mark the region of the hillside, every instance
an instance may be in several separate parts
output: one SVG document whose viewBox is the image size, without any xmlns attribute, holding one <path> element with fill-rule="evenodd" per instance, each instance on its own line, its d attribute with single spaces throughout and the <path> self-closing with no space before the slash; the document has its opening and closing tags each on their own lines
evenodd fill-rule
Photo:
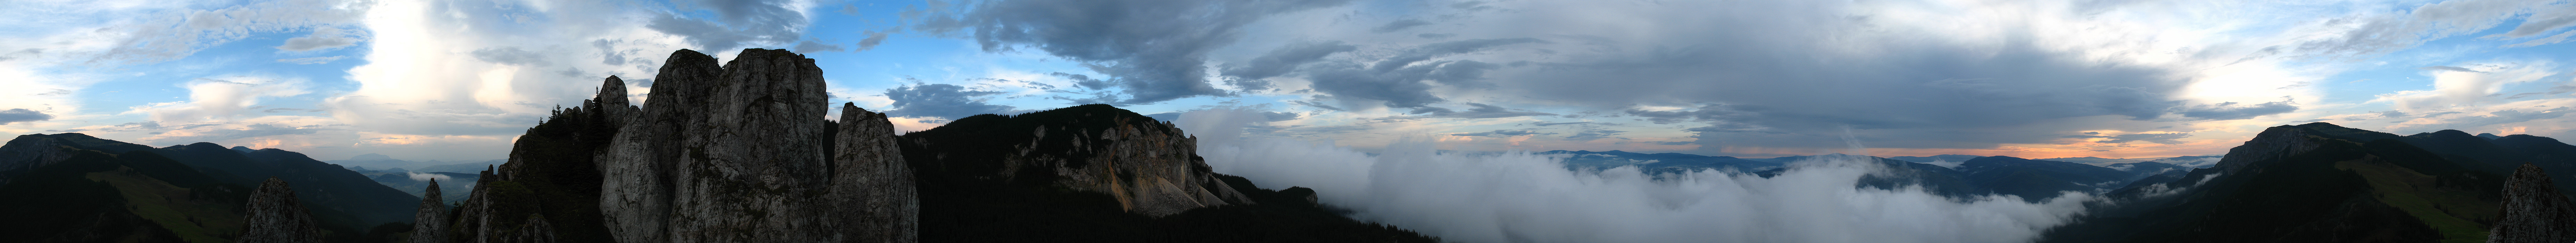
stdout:
<svg viewBox="0 0 2576 243">
<path fill-rule="evenodd" d="M 2052 230 L 2043 240 L 2049 242 L 2228 242 L 2281 240 L 2327 242 L 2482 242 L 2497 214 L 2503 176 L 2481 170 L 2490 164 L 2458 160 L 2473 157 L 2454 143 L 2436 150 L 2419 147 L 2408 138 L 2320 123 L 2270 128 L 2228 153 L 2219 164 L 2177 177 L 2148 179 L 2113 192 L 2110 196 L 2119 202 L 2097 211 L 2077 223 Z"/>
<path fill-rule="evenodd" d="M 294 194 L 317 218 L 328 242 L 381 242 L 390 231 L 378 230 L 379 226 L 408 224 L 410 206 L 380 204 L 391 200 L 419 200 L 399 191 L 383 187 L 349 170 L 312 160 L 294 152 L 273 149 L 237 150 L 207 143 L 157 148 L 92 137 L 79 133 L 21 135 L 0 150 L 0 164 L 20 168 L 0 173 L 8 181 L 0 187 L 0 207 L 16 211 L 5 214 L 16 216 L 0 233 L 0 238 L 29 239 L 34 242 L 136 241 L 145 242 L 227 242 L 243 229 L 244 203 L 254 186 L 271 178 L 298 183 Z"/>
</svg>

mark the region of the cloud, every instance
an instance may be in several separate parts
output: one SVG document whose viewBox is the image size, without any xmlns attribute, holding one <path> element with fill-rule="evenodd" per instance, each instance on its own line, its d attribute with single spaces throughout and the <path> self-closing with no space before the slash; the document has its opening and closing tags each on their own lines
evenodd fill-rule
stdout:
<svg viewBox="0 0 2576 243">
<path fill-rule="evenodd" d="M 2301 40 L 2291 45 L 2306 55 L 2333 58 L 2361 58 L 2384 54 L 2420 45 L 2424 42 L 2491 29 L 2518 15 L 2556 4 L 2544 1 L 2486 0 L 2452 0 L 2419 5 L 2411 9 L 2383 12 L 2368 12 L 2322 23 L 2320 27 L 2335 30 Z M 2544 20 L 2537 26 L 2527 18 L 2524 25 L 2539 28 L 2549 27 L 2548 17 L 2534 16 Z M 2495 37 L 2522 37 L 2530 34 L 2515 35 L 2511 31 Z"/>
<path fill-rule="evenodd" d="M 283 126 L 262 123 L 264 124 L 248 124 L 236 129 L 206 129 L 185 135 L 159 136 L 146 139 L 150 141 L 180 143 L 227 141 L 271 136 L 313 134 L 328 130 L 338 130 L 311 125 L 305 126 Z M 272 146 L 258 146 L 262 147 L 274 147 Z"/>
<path fill-rule="evenodd" d="M 2473 130 L 2493 125 L 2519 123 L 2529 121 L 2561 118 L 2571 113 L 2576 113 L 2576 108 L 2564 106 L 2527 106 L 2514 108 L 2493 110 L 2479 115 L 2468 115 L 2473 113 L 2453 113 L 2461 115 L 2451 116 L 2429 115 L 2419 121 L 2426 122 L 2404 124 L 2394 127 L 2407 131 L 2426 131 L 2448 129 Z M 2566 100 L 2557 100 L 2562 104 Z"/>
<path fill-rule="evenodd" d="M 2176 139 L 2178 139 L 2190 137 L 2190 133 L 2147 133 L 2116 135 L 2109 136 L 2091 135 L 2091 132 L 2086 135 L 2075 135 L 2063 136 L 2067 138 L 2105 138 L 2107 139 L 2094 142 L 2101 143 L 2125 143 L 2141 141 L 2163 144 L 2179 144 L 2186 143 Z"/>
<path fill-rule="evenodd" d="M 682 13 L 661 15 L 652 19 L 646 27 L 661 32 L 681 36 L 690 43 L 706 50 L 724 51 L 747 45 L 791 43 L 803 36 L 804 27 L 810 24 L 803 12 L 789 8 L 801 5 L 795 1 L 776 0 L 721 1 L 715 0 L 674 1 Z M 685 13 L 705 13 L 712 16 L 708 18 L 684 18 Z"/>
<path fill-rule="evenodd" d="M 2462 72 L 2485 73 L 2483 72 L 2470 69 L 2466 68 L 2449 66 L 2429 66 L 2418 68 L 2421 69 L 2428 70 L 2449 71 Z"/>
<path fill-rule="evenodd" d="M 2260 116 L 2285 113 L 2296 111 L 2300 108 L 2289 101 L 2281 101 L 2277 102 L 2269 102 L 2258 104 L 2238 106 L 2236 102 L 2227 102 L 2211 105 L 2199 105 L 2187 108 L 2183 108 L 2177 113 L 2185 117 L 2209 120 L 2233 120 L 2248 119 Z"/>
<path fill-rule="evenodd" d="M 1438 57 L 1470 53 L 1500 46 L 1543 42 L 1533 38 L 1504 38 L 1451 41 L 1420 45 L 1397 54 L 1376 59 L 1372 62 L 1347 61 L 1323 63 L 1307 66 L 1307 79 L 1312 80 L 1310 86 L 1316 91 L 1347 101 L 1360 100 L 1381 101 L 1386 108 L 1414 108 L 1418 114 L 1441 110 L 1427 105 L 1447 100 L 1434 92 L 1437 87 L 1482 87 L 1485 73 L 1501 67 L 1501 65 L 1472 60 L 1430 60 Z"/>
<path fill-rule="evenodd" d="M 345 71 L 355 90 L 335 93 L 319 102 L 320 107 L 345 124 L 380 137 L 414 137 L 474 141 L 519 134 L 558 105 L 571 105 L 591 96 L 602 78 L 614 74 L 631 81 L 628 90 L 638 95 L 651 92 L 647 86 L 667 53 L 693 45 L 685 34 L 660 32 L 648 27 L 655 18 L 669 17 L 670 10 L 660 5 L 640 5 L 617 2 L 494 2 L 486 4 L 454 4 L 442 1 L 414 0 L 378 0 L 360 26 L 370 33 L 368 50 L 353 56 L 363 63 Z M 725 21 L 711 13 L 698 15 Z M 708 51 L 723 56 L 723 50 Z M 500 154 L 504 149 L 482 154 Z"/>
<path fill-rule="evenodd" d="M 1487 132 L 1466 133 L 1450 134 L 1452 136 L 1472 136 L 1495 137 L 1503 137 L 1526 136 L 1539 135 L 1554 134 L 1556 133 L 1535 132 L 1537 131 L 1526 129 L 1520 130 L 1495 130 Z"/>
<path fill-rule="evenodd" d="M 1226 91 L 1215 88 L 1205 80 L 1207 53 L 1232 44 L 1242 35 L 1244 25 L 1274 15 L 1339 5 L 1348 1 L 1330 0 L 1309 1 L 1093 0 L 1023 0 L 960 4 L 954 9 L 931 8 L 905 13 L 909 21 L 920 23 L 913 29 L 935 34 L 962 35 L 978 42 L 985 51 L 999 52 L 1030 48 L 1058 57 L 1081 62 L 1123 90 L 1121 104 L 1146 104 L 1188 97 L 1229 95 Z"/>
<path fill-rule="evenodd" d="M 898 87 L 886 90 L 885 94 L 887 98 L 893 100 L 892 109 L 886 112 L 891 116 L 912 117 L 932 117 L 952 120 L 980 114 L 1012 114 L 1015 107 L 990 104 L 980 97 L 1004 94 L 1000 91 L 980 91 L 970 90 L 962 86 L 947 84 L 923 84 Z"/>
<path fill-rule="evenodd" d="M 838 45 L 824 44 L 808 40 L 798 42 L 795 46 L 791 48 L 793 52 L 802 53 L 811 53 L 837 51 L 844 51 L 845 49 Z"/>
<path fill-rule="evenodd" d="M 1245 107 L 1243 108 L 1225 108 L 1228 109 L 1243 109 L 1259 117 L 1259 121 L 1264 122 L 1272 122 L 1294 120 L 1304 117 L 1297 113 L 1260 111 L 1254 111 L 1262 108 L 1258 107 Z M 1172 112 L 1149 114 L 1144 116 L 1152 117 L 1162 121 L 1178 121 L 1182 116 L 1182 114 L 1194 111 Z"/>
<path fill-rule="evenodd" d="M 538 53 L 522 50 L 517 47 L 502 47 L 498 48 L 485 48 L 476 50 L 470 53 L 475 58 L 482 61 L 500 64 L 513 65 L 541 65 L 546 64 L 545 57 Z"/>
<path fill-rule="evenodd" d="M 1401 20 L 1393 21 L 1383 25 L 1371 29 L 1371 32 L 1380 33 L 1386 33 L 1398 31 L 1405 29 L 1432 24 L 1430 22 L 1417 19 L 1403 19 Z"/>
<path fill-rule="evenodd" d="M 320 64 L 327 63 L 345 58 L 345 56 L 328 56 L 326 57 L 311 57 L 301 58 L 281 59 L 277 59 L 276 62 L 298 64 Z"/>
<path fill-rule="evenodd" d="M 1253 59 L 1248 63 L 1224 69 L 1222 74 L 1233 77 L 1227 83 L 1249 91 L 1268 90 L 1271 86 L 1264 79 L 1283 75 L 1294 70 L 1297 66 L 1318 61 L 1331 54 L 1356 50 L 1357 46 L 1351 45 L 1338 41 L 1324 41 L 1293 44 L 1275 49 L 1264 55 Z"/>
<path fill-rule="evenodd" d="M 322 26 L 356 22 L 374 6 L 365 1 L 319 0 L 285 0 L 253 3 L 209 10 L 183 9 L 156 13 L 140 22 L 100 30 L 127 33 L 113 44 L 113 48 L 89 61 L 94 62 L 159 62 L 189 56 L 200 50 L 247 37 L 255 32 L 277 32 L 315 26 Z M 332 38 L 306 39 L 313 48 L 329 48 Z M 296 47 L 291 38 L 289 45 L 280 46 L 281 51 Z M 315 30 L 330 29 L 337 33 L 336 28 L 324 27 Z"/>
<path fill-rule="evenodd" d="M 315 27 L 309 35 L 287 39 L 285 43 L 274 48 L 285 51 L 307 51 L 335 49 L 355 45 L 359 40 L 359 33 L 349 33 L 349 31 L 329 26 Z"/>
<path fill-rule="evenodd" d="M 157 103 L 133 107 L 128 113 L 141 113 L 149 115 L 151 120 L 163 123 L 181 123 L 212 119 L 217 120 L 230 120 L 236 116 L 245 114 L 244 110 L 259 104 L 264 97 L 286 97 L 310 93 L 303 86 L 305 82 L 301 80 L 245 76 L 219 78 L 201 78 L 190 81 L 183 86 L 189 90 L 189 101 Z"/>
<path fill-rule="evenodd" d="M 1354 218 L 1401 227 L 1450 240 L 1470 242 L 2028 242 L 2048 228 L 2070 222 L 2092 197 L 2076 192 L 2041 203 L 2027 203 L 2014 196 L 1990 196 L 1953 199 L 1914 188 L 1886 190 L 1856 186 L 1860 177 L 1883 169 L 1872 163 L 1853 161 L 1803 161 L 1794 163 L 1787 172 L 1770 178 L 1708 170 L 1659 179 L 1629 167 L 1595 172 L 1571 172 L 1551 157 L 1521 153 L 1478 155 L 1439 152 L 1434 144 L 1419 140 L 1398 141 L 1379 153 L 1365 153 L 1330 145 L 1272 138 L 1258 138 L 1234 142 L 1200 142 L 1200 152 L 1217 172 L 1243 176 L 1262 186 L 1274 189 L 1296 186 L 1316 189 L 1323 203 L 1350 210 Z"/>
<path fill-rule="evenodd" d="M 1464 118 L 1498 118 L 1528 116 L 1551 116 L 1557 114 L 1539 112 L 1517 111 L 1510 109 L 1492 105 L 1471 102 L 1466 104 L 1475 107 L 1462 112 L 1443 109 L 1433 109 L 1417 110 L 1417 113 L 1431 113 L 1430 116 L 1439 117 Z"/>
<path fill-rule="evenodd" d="M 1625 131 L 1621 131 L 1602 129 L 1583 129 L 1583 130 L 1565 138 L 1566 140 L 1573 141 L 1589 141 L 1607 138 L 1611 138 L 1611 136 L 1627 132 Z"/>
<path fill-rule="evenodd" d="M 2558 74 L 2555 65 L 2544 62 L 2490 61 L 2461 67 L 2449 66 L 2432 66 L 2423 68 L 2433 80 L 2433 90 L 2408 90 L 2378 95 L 2372 102 L 2389 102 L 2398 110 L 2414 112 L 2442 110 L 2457 107 L 2500 101 L 2496 95 L 2503 91 L 2504 85 L 2512 83 L 2530 82 Z"/>
<path fill-rule="evenodd" d="M 433 179 L 451 182 L 455 180 L 449 176 L 441 174 L 410 172 L 408 174 L 408 178 L 418 181 L 429 181 Z"/>
<path fill-rule="evenodd" d="M 873 49 L 882 43 L 888 36 L 889 32 L 869 31 L 865 32 L 867 37 L 858 42 L 856 48 L 851 51 L 858 52 L 862 52 Z"/>
<path fill-rule="evenodd" d="M 20 108 L 12 108 L 14 109 L 0 110 L 0 125 L 5 125 L 10 123 L 42 121 L 53 119 L 55 116 L 32 110 Z"/>
</svg>

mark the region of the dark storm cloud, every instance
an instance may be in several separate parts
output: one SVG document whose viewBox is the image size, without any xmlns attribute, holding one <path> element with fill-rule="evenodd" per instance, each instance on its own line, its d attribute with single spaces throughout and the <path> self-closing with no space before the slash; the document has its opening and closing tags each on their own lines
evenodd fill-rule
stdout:
<svg viewBox="0 0 2576 243">
<path fill-rule="evenodd" d="M 1485 87 L 1484 73 L 1503 66 L 1474 60 L 1430 60 L 1437 57 L 1475 52 L 1506 45 L 1543 42 L 1530 38 L 1464 40 L 1426 44 L 1365 65 L 1360 62 L 1329 62 L 1305 66 L 1314 90 L 1343 99 L 1362 99 L 1380 101 L 1388 108 L 1412 108 L 1414 113 L 1435 113 L 1445 109 L 1427 106 L 1447 100 L 1432 92 L 1435 84 L 1463 87 Z"/>
<path fill-rule="evenodd" d="M 1127 98 L 1118 102 L 1125 104 L 1144 104 L 1196 96 L 1230 94 L 1208 84 L 1203 76 L 1207 53 L 1235 42 L 1241 34 L 1243 25 L 1271 15 L 1345 4 L 1345 0 L 1268 1 L 1252 0 L 1228 1 L 1178 0 L 1025 0 L 966 3 L 955 9 L 942 9 L 938 6 L 905 14 L 921 24 L 914 29 L 932 33 L 965 35 L 978 41 L 986 51 L 1007 51 L 1025 47 L 1041 50 L 1058 57 L 1084 62 L 1093 71 L 1110 76 L 1103 79 L 1123 89 Z"/>
<path fill-rule="evenodd" d="M 1108 88 L 1112 85 L 1107 81 L 1094 79 L 1086 75 L 1064 73 L 1062 72 L 1053 72 L 1048 74 L 1050 75 L 1073 80 L 1077 87 L 1094 90 L 1099 90 Z"/>
<path fill-rule="evenodd" d="M 20 108 L 13 108 L 15 109 L 0 110 L 0 125 L 5 125 L 10 123 L 23 122 L 43 121 L 52 119 L 55 116 L 36 111 Z"/>
<path fill-rule="evenodd" d="M 1702 130 L 1699 144 L 1733 144 L 1790 147 L 1835 147 L 1846 127 L 1882 148 L 1986 148 L 2003 143 L 2035 143 L 2053 140 L 2057 131 L 2021 131 L 2048 120 L 2110 115 L 2133 120 L 2155 120 L 2182 102 L 2169 99 L 2185 82 L 2158 68 L 2127 65 L 2096 65 L 2083 58 L 2027 46 L 2005 45 L 2000 48 L 1947 47 L 1940 43 L 1875 43 L 1887 46 L 1870 55 L 1822 55 L 1800 51 L 1824 48 L 1799 39 L 1801 35 L 1683 35 L 1704 37 L 1701 44 L 1657 48 L 1629 53 L 1604 53 L 1608 58 L 1537 64 L 1547 72 L 1514 72 L 1491 81 L 1526 96 L 1554 100 L 1571 100 L 1612 107 L 1641 103 L 1721 104 L 1690 110 L 1625 112 L 1659 124 L 1703 122 L 1717 124 Z M 2270 114 L 2258 109 L 2236 111 Z"/>
<path fill-rule="evenodd" d="M 2211 105 L 2198 105 L 2182 109 L 2177 113 L 2185 117 L 2209 120 L 2230 120 L 2247 119 L 2259 116 L 2292 112 L 2300 108 L 2287 101 L 2281 101 L 2249 105 L 2240 105 L 2234 102 L 2228 102 Z"/>
<path fill-rule="evenodd" d="M 931 117 L 951 120 L 981 114 L 1011 114 L 1015 107 L 989 104 L 978 97 L 1004 94 L 997 91 L 973 91 L 961 86 L 946 84 L 926 84 L 892 88 L 885 92 L 887 98 L 893 100 L 892 109 L 886 112 L 891 116 L 904 117 Z"/>
<path fill-rule="evenodd" d="M 1282 75 L 1301 65 L 1318 61 L 1331 54 L 1356 50 L 1356 46 L 1345 44 L 1339 40 L 1293 44 L 1276 49 L 1262 56 L 1252 59 L 1249 63 L 1225 69 L 1222 73 L 1233 78 L 1227 81 L 1231 85 L 1241 87 L 1246 90 L 1269 90 L 1269 82 L 1261 80 Z"/>
<path fill-rule="evenodd" d="M 800 38 L 808 19 L 799 12 L 789 8 L 792 1 L 780 0 L 700 0 L 694 1 L 682 0 L 677 2 L 683 13 L 674 13 L 658 16 L 645 27 L 662 32 L 677 35 L 704 50 L 721 51 L 758 43 L 790 43 Z M 685 13 L 704 13 L 711 16 L 704 18 L 688 18 Z"/>
</svg>

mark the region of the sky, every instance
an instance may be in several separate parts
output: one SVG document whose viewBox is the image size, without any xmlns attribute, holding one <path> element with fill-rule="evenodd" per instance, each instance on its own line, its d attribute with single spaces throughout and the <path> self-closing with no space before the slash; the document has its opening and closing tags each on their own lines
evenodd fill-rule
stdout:
<svg viewBox="0 0 2576 243">
<path fill-rule="evenodd" d="M 327 161 L 371 152 L 411 160 L 483 160 L 504 158 L 512 140 L 556 107 L 580 103 L 609 75 L 629 80 L 628 99 L 643 103 L 661 59 L 677 49 L 703 50 L 726 60 L 743 48 L 789 49 L 813 58 L 824 71 L 834 101 L 892 114 L 902 130 L 921 130 L 969 114 L 1026 112 L 1097 102 L 1176 120 L 1183 112 L 1222 109 L 1261 113 L 1241 137 L 1319 142 L 1373 153 L 1409 145 L 1456 151 L 1616 150 L 1763 157 L 1840 152 L 1884 156 L 1973 155 L 2133 158 L 2220 154 L 2267 127 L 2317 122 L 2402 134 L 2451 130 L 2576 138 L 2576 46 L 2576 2 L 2544 0 L 2352 1 L 1924 1 L 1274 0 L 726 1 L 302 0 L 268 1 L 8 0 L 0 11 L 0 80 L 0 132 L 26 134 L 75 132 L 158 147 L 198 142 L 299 151 Z"/>
</svg>

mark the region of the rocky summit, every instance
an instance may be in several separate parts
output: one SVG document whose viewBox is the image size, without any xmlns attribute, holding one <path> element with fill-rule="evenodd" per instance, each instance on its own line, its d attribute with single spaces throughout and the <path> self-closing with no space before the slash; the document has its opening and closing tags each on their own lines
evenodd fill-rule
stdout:
<svg viewBox="0 0 2576 243">
<path fill-rule="evenodd" d="M 432 232 L 421 234 L 411 234 L 411 242 L 447 242 L 446 226 L 443 222 L 448 222 L 447 218 L 449 214 L 446 206 L 443 202 L 441 189 L 436 183 L 436 179 L 431 179 L 429 184 L 425 190 L 425 194 L 418 211 L 412 232 Z"/>
<path fill-rule="evenodd" d="M 2502 243 L 2547 242 L 2576 242 L 2576 223 L 2576 204 L 2572 204 L 2552 183 L 2548 175 L 2538 166 L 2526 164 L 2519 167 L 2507 181 L 2502 206 L 2502 216 L 2490 231 L 2488 242 Z"/>
<path fill-rule="evenodd" d="M 1376 238 L 1419 243 L 1433 240 L 1410 232 L 1351 220 L 1312 204 L 1311 194 L 1278 193 L 1252 187 L 1247 180 L 1217 174 L 1195 153 L 1196 141 L 1168 123 L 1105 105 L 1089 105 L 1013 116 L 985 115 L 955 121 L 941 128 L 898 137 L 887 115 L 844 103 L 833 121 L 821 69 L 809 58 L 783 50 L 747 49 L 726 63 L 698 51 L 680 50 L 668 57 L 640 106 L 629 105 L 625 81 L 608 76 L 595 96 L 577 106 L 562 108 L 518 138 L 506 162 L 481 171 L 470 196 L 449 218 L 437 218 L 437 204 L 424 200 L 412 242 L 986 242 L 1042 239 L 1116 241 L 1225 241 L 1275 233 L 1351 232 L 1303 238 L 1334 242 Z M 1191 217 L 1174 216 L 1225 205 L 1253 205 L 1262 201 L 1299 201 L 1274 208 L 1238 208 Z M 935 194 L 948 205 L 924 203 Z M 1222 225 L 1287 225 L 1247 228 Z M 1009 236 L 975 230 L 1001 230 Z"/>
<path fill-rule="evenodd" d="M 905 135 L 905 152 L 919 164 L 934 164 L 941 173 L 1000 183 L 1064 188 L 1108 194 L 1126 211 L 1155 216 L 1165 216 L 1196 208 L 1251 203 L 1245 195 L 1215 176 L 1203 159 L 1195 155 L 1196 141 L 1173 126 L 1126 110 L 1094 104 L 1010 116 L 980 115 L 959 119 L 941 127 Z"/>
<path fill-rule="evenodd" d="M 251 196 L 245 207 L 245 228 L 235 242 L 254 243 L 306 243 L 321 242 L 317 225 L 312 215 L 296 200 L 295 193 L 285 181 L 275 178 L 270 178 L 263 183 Z"/>
</svg>

